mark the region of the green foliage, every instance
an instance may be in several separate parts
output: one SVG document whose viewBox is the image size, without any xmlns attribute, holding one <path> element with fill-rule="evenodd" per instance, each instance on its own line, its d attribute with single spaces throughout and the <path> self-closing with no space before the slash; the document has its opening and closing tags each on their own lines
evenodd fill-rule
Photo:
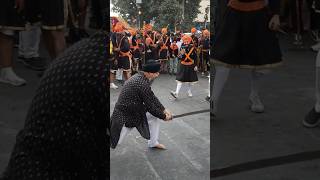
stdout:
<svg viewBox="0 0 320 180">
<path fill-rule="evenodd" d="M 174 30 L 174 27 L 177 27 L 177 29 L 181 29 L 185 31 L 190 31 L 191 27 L 195 25 L 194 20 L 200 12 L 199 9 L 201 0 L 184 0 L 184 19 L 183 16 L 183 0 L 143 0 L 140 8 L 141 12 L 141 22 L 146 21 L 155 20 L 155 28 L 159 29 L 163 27 L 167 27 L 167 25 L 170 30 Z M 138 19 L 138 15 L 139 9 L 134 0 L 111 0 L 114 6 L 113 10 L 119 13 L 124 19 L 130 23 L 134 19 Z"/>
</svg>

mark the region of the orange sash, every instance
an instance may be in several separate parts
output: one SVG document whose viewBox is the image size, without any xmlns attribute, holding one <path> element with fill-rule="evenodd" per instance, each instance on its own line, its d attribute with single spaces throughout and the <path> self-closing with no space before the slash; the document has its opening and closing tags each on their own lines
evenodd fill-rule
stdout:
<svg viewBox="0 0 320 180">
<path fill-rule="evenodd" d="M 122 44 L 122 40 L 124 39 L 124 36 L 123 36 L 120 41 L 121 42 L 116 42 L 117 46 L 117 48 L 120 48 Z"/>
<path fill-rule="evenodd" d="M 194 47 L 192 47 L 188 54 L 186 52 L 185 55 L 186 55 L 185 59 L 181 61 L 181 64 L 186 65 L 190 65 L 194 64 L 194 60 L 190 58 L 190 56 L 194 49 Z M 186 61 L 189 59 L 191 61 Z"/>
<path fill-rule="evenodd" d="M 130 52 L 131 51 L 125 52 L 127 53 L 120 51 L 118 52 L 120 53 L 119 55 L 120 57 L 124 57 L 127 56 L 130 60 L 132 56 Z M 117 42 L 117 48 L 121 48 L 122 42 L 124 38 L 123 36 L 120 41 L 121 42 Z"/>
<path fill-rule="evenodd" d="M 177 48 L 179 47 L 175 44 L 173 44 L 169 47 L 173 50 L 179 49 Z"/>
<path fill-rule="evenodd" d="M 155 33 L 153 33 L 153 39 L 148 35 L 150 34 L 145 34 L 152 40 L 152 44 L 155 44 Z"/>
<path fill-rule="evenodd" d="M 169 38 L 167 37 L 165 42 L 160 48 L 160 52 L 163 50 L 168 49 L 166 45 L 168 41 Z"/>
<path fill-rule="evenodd" d="M 123 57 L 128 57 L 129 59 L 130 61 L 132 57 L 132 54 L 129 52 L 131 51 L 125 52 L 120 51 L 120 55 L 118 56 Z"/>
<path fill-rule="evenodd" d="M 266 4 L 264 0 L 260 0 L 251 2 L 241 2 L 238 0 L 230 0 L 228 4 L 228 6 L 233 8 L 234 9 L 241 11 L 254 11 L 262 9 L 266 6 Z"/>
</svg>

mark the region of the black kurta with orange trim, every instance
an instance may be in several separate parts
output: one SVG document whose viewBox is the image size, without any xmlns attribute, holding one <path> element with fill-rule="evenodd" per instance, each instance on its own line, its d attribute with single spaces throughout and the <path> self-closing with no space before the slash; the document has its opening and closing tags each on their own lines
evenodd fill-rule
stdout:
<svg viewBox="0 0 320 180">
<path fill-rule="evenodd" d="M 197 73 L 194 69 L 197 63 L 197 55 L 196 48 L 191 44 L 187 45 L 183 44 L 182 45 L 181 47 L 186 50 L 185 54 L 178 56 L 179 60 L 179 66 L 178 71 L 176 76 L 176 80 L 182 82 L 194 82 L 198 81 Z M 190 54 L 191 49 L 193 49 L 191 53 Z M 190 55 L 189 56 L 189 57 L 186 56 Z"/>
<path fill-rule="evenodd" d="M 217 32 L 214 37 L 213 52 L 214 63 L 217 65 L 223 65 L 228 67 L 245 68 L 269 68 L 281 65 L 282 59 L 282 55 L 277 37 L 274 31 L 270 30 L 268 26 L 272 15 L 279 14 L 279 0 L 269 0 L 269 4 L 265 5 L 265 0 L 230 0 L 228 5 L 232 4 L 234 6 L 227 8 L 224 18 L 217 26 Z M 251 3 L 260 4 L 261 8 L 256 10 L 249 11 L 245 10 L 241 10 L 241 8 L 246 9 L 255 8 Z M 240 5 L 239 7 L 235 7 L 236 5 Z"/>
</svg>

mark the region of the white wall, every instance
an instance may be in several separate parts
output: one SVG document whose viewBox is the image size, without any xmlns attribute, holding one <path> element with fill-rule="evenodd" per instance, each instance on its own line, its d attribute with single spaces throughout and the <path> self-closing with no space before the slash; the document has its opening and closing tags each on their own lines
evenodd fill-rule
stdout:
<svg viewBox="0 0 320 180">
<path fill-rule="evenodd" d="M 203 0 L 200 2 L 200 6 L 202 7 L 199 8 L 200 12 L 198 15 L 198 16 L 195 20 L 195 21 L 200 22 L 204 22 L 205 9 L 209 4 L 210 6 L 210 0 Z M 210 22 L 210 11 L 209 9 L 208 18 L 207 22 Z"/>
</svg>

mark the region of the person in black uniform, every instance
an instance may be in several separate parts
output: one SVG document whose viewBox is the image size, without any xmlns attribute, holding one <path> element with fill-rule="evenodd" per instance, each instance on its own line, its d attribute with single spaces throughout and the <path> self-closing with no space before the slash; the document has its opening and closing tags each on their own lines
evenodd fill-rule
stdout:
<svg viewBox="0 0 320 180">
<path fill-rule="evenodd" d="M 19 0 L 15 1 L 11 0 L 2 0 L 0 8 L 0 83 L 10 84 L 14 86 L 21 86 L 26 84 L 26 81 L 20 77 L 14 72 L 13 67 L 13 51 L 14 41 L 13 37 L 16 30 L 25 30 L 25 19 L 24 4 L 24 0 Z"/>
<path fill-rule="evenodd" d="M 145 39 L 145 64 L 149 63 L 149 61 L 152 61 L 157 59 L 158 55 L 157 52 L 158 54 L 158 46 L 157 44 L 153 44 L 153 42 L 151 38 L 149 37 Z"/>
<path fill-rule="evenodd" d="M 25 80 L 17 76 L 12 69 L 13 47 L 13 36 L 16 30 L 25 30 L 26 24 L 27 22 L 34 23 L 41 22 L 41 26 L 45 44 L 51 58 L 54 59 L 65 50 L 66 44 L 64 34 L 64 30 L 67 18 L 68 6 L 68 2 L 65 0 L 49 0 L 45 1 L 41 0 L 2 0 L 0 8 L 0 45 L 0 82 L 10 84 L 16 86 L 20 86 L 26 84 Z M 31 62 L 24 61 L 24 63 L 31 66 L 38 62 Z M 39 62 L 39 63 L 43 64 L 43 62 Z"/>
<path fill-rule="evenodd" d="M 243 68 L 251 70 L 251 91 L 249 97 L 251 105 L 251 111 L 258 113 L 264 112 L 264 106 L 261 101 L 258 93 L 260 79 L 272 68 L 281 65 L 282 61 L 282 56 L 278 41 L 274 32 L 279 28 L 280 23 L 279 16 L 279 6 L 280 1 L 276 0 L 269 0 L 267 5 L 265 0 L 230 0 L 224 18 L 218 25 L 217 32 L 214 40 L 213 49 L 213 55 L 216 72 L 213 89 L 213 113 L 215 114 L 217 110 L 218 101 L 222 90 L 229 74 L 230 68 Z"/>
<path fill-rule="evenodd" d="M 113 46 L 117 46 L 117 33 L 123 31 L 123 27 L 121 23 L 116 23 L 116 24 L 112 30 L 110 37 L 110 43 L 111 43 L 110 47 L 112 48 L 111 51 L 112 51 L 109 64 L 110 64 L 110 88 L 114 89 L 118 89 L 118 87 L 114 82 L 116 78 L 116 74 L 118 69 L 118 66 L 119 52 L 114 50 L 116 48 Z"/>
<path fill-rule="evenodd" d="M 303 123 L 304 127 L 311 128 L 317 127 L 320 123 L 320 52 L 318 49 L 318 53 L 316 59 L 316 74 L 315 93 L 316 94 L 315 101 L 316 101 L 314 105 L 311 109 L 306 115 L 302 122 L 302 125 Z M 313 1 L 314 10 L 319 13 L 320 11 L 320 1 L 318 0 Z M 320 46 L 320 43 L 318 43 L 318 46 Z M 318 19 L 317 19 L 318 21 L 320 20 Z"/>
<path fill-rule="evenodd" d="M 158 41 L 157 34 L 159 34 L 155 31 L 154 31 L 151 29 L 152 27 L 149 23 L 147 27 L 146 25 L 146 30 L 144 31 L 146 31 L 144 35 L 144 40 L 146 44 L 147 38 L 149 42 L 150 40 L 150 43 L 149 43 L 152 48 L 153 46 L 153 49 L 155 52 L 153 60 L 154 60 L 158 61 L 159 59 L 159 44 L 157 43 Z M 143 51 L 146 52 L 146 49 Z M 145 62 L 146 64 L 146 61 Z"/>
<path fill-rule="evenodd" d="M 210 32 L 208 30 L 204 30 L 199 44 L 200 44 L 199 51 L 200 49 L 200 58 L 201 70 L 204 76 L 204 73 L 207 73 L 208 69 L 209 59 L 210 41 Z"/>
<path fill-rule="evenodd" d="M 129 31 L 131 36 L 129 37 L 130 49 L 132 56 L 132 74 L 136 74 L 134 73 L 138 72 L 139 62 L 140 64 L 141 54 L 139 44 L 137 40 L 137 31 L 134 29 L 130 29 L 127 31 Z"/>
<path fill-rule="evenodd" d="M 110 85 L 109 87 L 113 89 L 118 89 L 118 86 L 114 83 L 117 70 L 118 70 L 117 61 L 118 63 L 118 53 L 114 51 L 113 46 L 113 41 L 114 43 L 116 38 L 116 34 L 115 32 L 111 32 L 110 49 L 110 56 L 109 60 L 110 70 L 110 75 L 109 77 Z"/>
<path fill-rule="evenodd" d="M 174 36 L 173 41 L 170 46 L 170 58 L 169 65 L 170 63 L 169 74 L 173 75 L 172 74 L 176 75 L 177 71 L 178 59 L 179 48 L 177 44 L 177 37 L 175 37 Z"/>
<path fill-rule="evenodd" d="M 197 30 L 197 29 L 193 27 L 191 30 L 191 37 L 193 42 L 192 42 L 194 46 L 194 47 L 198 47 L 199 43 L 198 37 L 196 36 Z"/>
<path fill-rule="evenodd" d="M 161 33 L 162 33 L 159 39 L 158 46 L 159 44 L 159 59 L 161 63 L 161 72 L 166 73 L 168 72 L 168 66 L 169 54 L 171 42 L 170 41 L 170 37 L 166 34 L 168 33 L 167 28 L 162 28 Z"/>
<path fill-rule="evenodd" d="M 197 72 L 197 53 L 195 48 L 192 43 L 192 39 L 189 35 L 184 35 L 182 38 L 183 42 L 179 56 L 179 69 L 177 73 L 176 78 L 177 84 L 176 91 L 171 91 L 170 93 L 174 98 L 178 98 L 178 95 L 183 83 L 185 83 L 189 86 L 187 92 L 189 97 L 193 96 L 191 91 L 192 85 L 198 81 Z"/>
<path fill-rule="evenodd" d="M 25 9 L 27 20 L 28 22 L 33 23 L 41 22 L 41 26 L 45 44 L 51 58 L 54 59 L 66 49 L 66 40 L 65 42 L 64 32 L 68 18 L 68 13 L 70 13 L 68 7 L 71 7 L 70 1 L 64 0 L 49 0 L 45 1 L 41 0 L 25 0 Z"/>
<path fill-rule="evenodd" d="M 308 4 L 307 2 L 310 12 L 310 29 L 312 37 L 314 41 L 317 41 L 317 43 L 311 46 L 311 49 L 314 51 L 318 52 L 320 49 L 320 21 L 319 23 L 320 17 L 320 0 L 307 0 Z"/>
<path fill-rule="evenodd" d="M 130 78 L 131 68 L 131 60 L 132 56 L 130 52 L 130 45 L 128 37 L 124 29 L 123 25 L 119 22 L 116 24 L 115 31 L 115 35 L 113 39 L 112 38 L 113 44 L 113 49 L 115 57 L 115 62 L 117 66 L 117 69 L 122 69 L 125 80 L 127 80 Z"/>
<path fill-rule="evenodd" d="M 200 44 L 199 39 L 197 36 L 197 30 L 194 26 L 192 29 L 191 27 L 191 33 L 192 43 L 195 48 L 195 50 L 197 53 L 197 61 L 195 62 L 199 63 L 197 65 L 199 71 L 202 72 L 203 72 L 202 64 L 201 60 L 199 56 L 200 52 L 199 53 L 200 47 L 199 49 Z M 201 74 L 204 75 L 204 73 Z"/>
</svg>

